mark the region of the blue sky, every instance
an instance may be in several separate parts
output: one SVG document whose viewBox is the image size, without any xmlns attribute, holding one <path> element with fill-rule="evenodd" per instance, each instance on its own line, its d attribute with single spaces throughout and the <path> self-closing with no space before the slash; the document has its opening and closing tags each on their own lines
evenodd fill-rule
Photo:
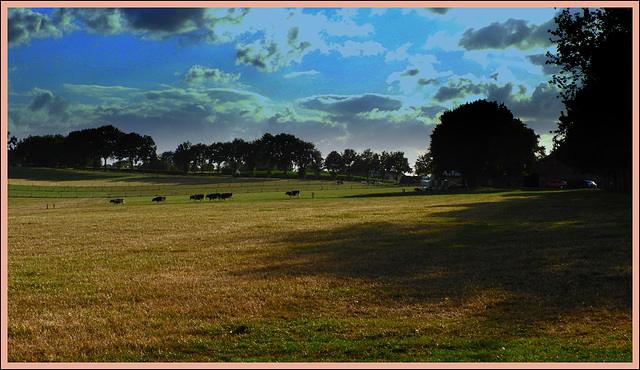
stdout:
<svg viewBox="0 0 640 370">
<path fill-rule="evenodd" d="M 552 18 L 561 10 L 548 7 L 526 8 L 305 8 L 301 7 L 152 9 L 112 8 L 8 8 L 8 131 L 20 139 L 32 135 L 57 134 L 110 124 L 126 131 L 152 136 L 159 152 L 174 150 L 182 142 L 211 144 L 241 138 L 248 141 L 261 137 L 265 133 L 289 133 L 315 144 L 325 157 L 331 150 L 403 151 L 411 164 L 429 148 L 429 136 L 443 111 L 481 98 L 505 104 L 514 115 L 541 136 L 541 144 L 551 149 L 551 133 L 563 108 L 556 88 L 548 83 L 555 70 L 544 63 L 546 51 L 554 52 L 547 30 L 556 26 Z"/>
</svg>

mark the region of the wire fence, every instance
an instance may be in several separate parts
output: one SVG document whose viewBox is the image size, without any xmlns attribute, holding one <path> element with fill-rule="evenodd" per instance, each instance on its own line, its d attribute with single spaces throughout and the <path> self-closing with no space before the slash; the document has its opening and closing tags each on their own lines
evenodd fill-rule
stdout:
<svg viewBox="0 0 640 370">
<path fill-rule="evenodd" d="M 17 185 L 8 184 L 8 197 L 31 198 L 97 198 L 175 196 L 184 195 L 219 193 L 229 192 L 236 193 L 286 192 L 291 190 L 310 191 L 315 191 L 349 189 L 366 189 L 374 186 L 381 187 L 386 187 L 390 185 L 380 185 L 366 184 L 359 182 L 346 182 L 339 184 L 325 181 L 291 180 L 270 181 L 261 182 L 257 181 L 245 182 L 240 181 L 234 182 L 229 182 L 190 184 L 150 184 L 141 183 L 137 185 L 124 183 L 82 186 L 25 184 Z"/>
</svg>

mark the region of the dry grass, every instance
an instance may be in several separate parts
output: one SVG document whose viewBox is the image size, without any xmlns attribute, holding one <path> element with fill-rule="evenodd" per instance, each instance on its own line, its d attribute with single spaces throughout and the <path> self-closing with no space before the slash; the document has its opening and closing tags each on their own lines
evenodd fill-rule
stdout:
<svg viewBox="0 0 640 370">
<path fill-rule="evenodd" d="M 81 202 L 51 210 L 19 207 L 16 198 L 9 203 L 8 320 L 10 361 L 587 361 L 631 361 L 631 233 L 630 200 L 599 192 L 514 192 L 333 198 L 319 193 L 315 199 L 284 199 L 258 194 L 226 202 L 149 204 L 141 201 L 115 206 L 102 202 Z"/>
</svg>

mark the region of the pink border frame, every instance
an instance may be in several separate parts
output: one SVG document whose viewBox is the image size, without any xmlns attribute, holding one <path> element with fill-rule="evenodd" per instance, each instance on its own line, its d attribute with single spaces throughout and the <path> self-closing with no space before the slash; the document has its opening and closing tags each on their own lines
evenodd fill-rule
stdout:
<svg viewBox="0 0 640 370">
<path fill-rule="evenodd" d="M 638 342 L 639 338 L 638 313 L 639 294 L 638 290 L 639 232 L 639 201 L 638 164 L 640 156 L 639 151 L 639 116 L 638 111 L 639 101 L 638 18 L 639 3 L 635 1 L 458 1 L 268 1 L 159 1 L 155 2 L 139 1 L 95 1 L 88 2 L 66 1 L 3 1 L 1 10 L 2 20 L 1 35 L 7 35 L 7 9 L 11 7 L 112 7 L 116 6 L 161 7 L 240 7 L 393 7 L 525 7 L 633 7 L 633 61 L 634 65 L 633 80 L 633 165 L 633 280 L 634 284 L 633 295 L 633 358 L 631 363 L 449 363 L 16 363 L 7 361 L 7 283 L 7 182 L 8 80 L 7 40 L 6 36 L 2 37 L 2 66 L 1 137 L 2 163 L 0 163 L 1 194 L 0 205 L 1 227 L 1 296 L 0 365 L 1 369 L 31 369 L 38 368 L 67 369 L 71 368 L 92 369 L 116 368 L 157 369 L 191 368 L 195 369 L 226 368 L 238 369 L 259 368 L 269 369 L 290 368 L 324 369 L 329 368 L 373 369 L 388 368 L 418 369 L 429 368 L 450 369 L 465 368 L 476 369 L 489 368 L 500 369 L 523 368 L 543 368 L 564 369 L 568 368 L 601 369 L 638 369 L 639 363 Z"/>
</svg>

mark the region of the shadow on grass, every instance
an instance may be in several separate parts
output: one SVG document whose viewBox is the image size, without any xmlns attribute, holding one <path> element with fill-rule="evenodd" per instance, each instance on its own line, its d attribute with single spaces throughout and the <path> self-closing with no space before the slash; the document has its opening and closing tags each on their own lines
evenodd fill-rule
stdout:
<svg viewBox="0 0 640 370">
<path fill-rule="evenodd" d="M 487 321 L 516 325 L 523 322 L 551 322 L 579 311 L 592 310 L 618 311 L 630 314 L 632 303 L 632 258 L 631 198 L 603 193 L 585 192 L 532 192 L 508 197 L 503 202 L 469 203 L 459 210 L 431 213 L 440 221 L 418 220 L 405 225 L 394 222 L 371 222 L 335 228 L 321 235 L 311 231 L 285 233 L 280 241 L 296 247 L 268 257 L 268 267 L 238 272 L 258 278 L 329 275 L 333 280 L 359 281 L 358 291 L 367 291 L 391 305 L 428 303 L 445 299 L 461 303 L 473 301 L 490 291 L 501 291 L 508 298 L 486 307 L 481 316 Z"/>
</svg>

